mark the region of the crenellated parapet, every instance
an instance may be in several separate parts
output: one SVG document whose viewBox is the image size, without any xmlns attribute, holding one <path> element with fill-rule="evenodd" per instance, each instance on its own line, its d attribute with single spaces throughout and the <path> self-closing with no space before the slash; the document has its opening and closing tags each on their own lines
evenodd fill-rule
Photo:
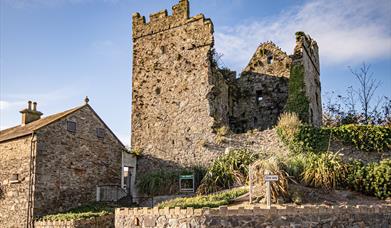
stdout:
<svg viewBox="0 0 391 228">
<path fill-rule="evenodd" d="M 167 10 L 163 10 L 149 15 L 149 22 L 146 22 L 145 16 L 142 16 L 138 13 L 134 13 L 132 17 L 133 21 L 132 25 L 133 37 L 134 40 L 142 37 L 150 35 L 155 34 L 191 23 L 197 23 L 200 25 L 206 25 L 213 33 L 213 25 L 210 19 L 206 19 L 203 14 L 199 14 L 193 17 L 189 17 L 190 12 L 189 9 L 189 4 L 188 0 L 180 0 L 180 2 L 172 7 L 172 15 L 168 15 Z"/>
</svg>

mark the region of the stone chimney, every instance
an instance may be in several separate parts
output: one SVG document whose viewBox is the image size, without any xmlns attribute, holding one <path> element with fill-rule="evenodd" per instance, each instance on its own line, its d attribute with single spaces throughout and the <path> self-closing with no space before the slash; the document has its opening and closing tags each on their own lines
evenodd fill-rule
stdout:
<svg viewBox="0 0 391 228">
<path fill-rule="evenodd" d="M 22 126 L 26 125 L 27 124 L 37 120 L 41 117 L 43 113 L 37 111 L 37 104 L 36 102 L 28 101 L 28 105 L 26 109 L 23 109 L 23 110 L 19 112 L 22 113 Z"/>
</svg>

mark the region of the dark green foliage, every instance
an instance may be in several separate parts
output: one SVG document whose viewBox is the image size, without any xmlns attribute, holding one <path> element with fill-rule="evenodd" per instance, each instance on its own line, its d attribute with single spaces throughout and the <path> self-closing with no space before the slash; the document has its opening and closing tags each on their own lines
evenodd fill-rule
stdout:
<svg viewBox="0 0 391 228">
<path fill-rule="evenodd" d="M 284 118 L 280 118 L 277 128 L 277 133 L 282 140 L 289 148 L 293 153 L 312 152 L 318 152 L 327 151 L 330 140 L 337 139 L 343 141 L 344 143 L 352 145 L 359 150 L 369 152 L 382 152 L 388 149 L 391 149 L 391 128 L 389 127 L 370 125 L 344 125 L 336 127 L 326 128 L 327 127 L 317 128 L 312 126 L 304 125 L 299 123 L 293 124 L 296 121 L 287 121 L 287 119 L 294 119 L 289 117 L 285 113 Z"/>
<path fill-rule="evenodd" d="M 338 127 L 332 128 L 334 135 L 346 143 L 354 145 L 358 149 L 364 151 L 376 151 L 380 152 L 387 149 L 391 149 L 391 128 L 387 127 L 371 125 L 356 125 L 350 124 L 352 125 L 345 125 Z"/>
<path fill-rule="evenodd" d="M 345 178 L 347 170 L 346 166 L 343 162 L 341 157 L 337 153 L 327 152 L 316 154 L 315 153 L 299 154 L 295 155 L 287 160 L 285 169 L 288 174 L 292 176 L 298 181 L 308 186 L 320 188 L 327 190 L 335 189 L 338 186 L 345 181 Z"/>
<path fill-rule="evenodd" d="M 173 170 L 169 171 L 165 170 L 155 170 L 141 175 L 137 183 L 137 188 L 140 193 L 150 196 L 177 194 L 179 190 L 179 175 L 194 175 L 196 188 L 199 185 L 206 172 L 204 168 L 196 166 L 196 167 L 177 170 Z"/>
<path fill-rule="evenodd" d="M 327 128 L 318 128 L 310 126 L 305 125 L 300 127 L 295 139 L 294 138 L 294 143 L 301 147 L 300 150 L 303 151 L 310 151 L 314 152 L 327 151 L 330 139 L 331 134 L 331 130 Z"/>
<path fill-rule="evenodd" d="M 285 112 L 296 113 L 301 121 L 307 123 L 309 119 L 309 103 L 308 99 L 305 94 L 304 79 L 304 67 L 301 65 L 293 64 L 291 68 L 289 83 L 288 94 L 289 94 L 285 108 Z"/>
<path fill-rule="evenodd" d="M 284 168 L 287 173 L 292 177 L 293 177 L 298 181 L 302 180 L 301 179 L 301 176 L 304 170 L 305 162 L 305 154 L 297 154 L 289 158 L 287 162 L 285 162 L 285 166 Z"/>
<path fill-rule="evenodd" d="M 149 196 L 154 196 L 168 194 L 175 194 L 178 189 L 178 172 L 159 170 L 155 170 L 157 171 L 152 171 L 141 176 L 137 183 L 137 187 L 140 193 L 145 194 Z"/>
<path fill-rule="evenodd" d="M 349 165 L 347 179 L 346 184 L 350 189 L 364 193 L 368 195 L 372 195 L 377 197 L 381 199 L 384 199 L 391 196 L 391 161 L 389 158 L 378 163 L 370 163 L 366 165 L 361 162 L 356 160 L 351 162 Z"/>
<path fill-rule="evenodd" d="M 97 202 L 86 205 L 73 209 L 70 210 L 66 212 L 49 215 L 44 216 L 39 220 L 61 221 L 78 220 L 91 218 L 96 217 L 98 217 L 114 213 L 114 207 L 104 203 L 98 203 Z"/>
<path fill-rule="evenodd" d="M 257 155 L 252 152 L 248 150 L 243 149 L 233 150 L 215 160 L 208 170 L 206 174 L 202 180 L 200 185 L 196 193 L 205 194 L 219 191 L 225 189 L 231 188 L 232 186 L 245 184 L 248 174 L 249 165 L 257 159 Z"/>
<path fill-rule="evenodd" d="M 213 208 L 218 207 L 222 205 L 228 205 L 231 201 L 240 196 L 248 192 L 248 188 L 238 188 L 229 190 L 219 193 L 207 195 L 191 197 L 183 198 L 178 198 L 160 203 L 157 207 L 162 208 L 166 207 L 173 208 L 177 207 L 184 208 L 190 207 L 197 208 L 202 208 L 206 207 Z"/>
<path fill-rule="evenodd" d="M 327 190 L 335 189 L 339 184 L 345 180 L 346 172 L 346 166 L 342 160 L 341 156 L 337 153 L 327 152 L 319 154 L 309 153 L 305 155 L 304 162 L 304 167 L 303 171 L 301 175 L 301 182 L 309 186 L 320 188 Z"/>
</svg>

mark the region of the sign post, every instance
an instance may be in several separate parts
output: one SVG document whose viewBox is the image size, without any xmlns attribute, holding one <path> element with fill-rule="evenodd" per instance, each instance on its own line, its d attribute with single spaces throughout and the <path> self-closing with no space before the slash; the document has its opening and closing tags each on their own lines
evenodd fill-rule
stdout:
<svg viewBox="0 0 391 228">
<path fill-rule="evenodd" d="M 267 205 L 267 209 L 270 209 L 271 207 L 271 195 L 270 182 L 278 181 L 278 175 L 270 175 L 268 174 L 264 176 L 264 179 L 266 183 L 266 197 Z"/>
</svg>

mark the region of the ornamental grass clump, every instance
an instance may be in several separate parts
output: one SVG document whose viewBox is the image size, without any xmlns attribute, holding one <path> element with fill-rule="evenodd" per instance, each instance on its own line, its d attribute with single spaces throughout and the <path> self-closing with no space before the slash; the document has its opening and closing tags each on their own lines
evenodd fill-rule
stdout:
<svg viewBox="0 0 391 228">
<path fill-rule="evenodd" d="M 326 152 L 321 154 L 307 153 L 305 160 L 304 169 L 301 175 L 301 181 L 308 186 L 320 188 L 327 190 L 335 189 L 339 183 L 343 181 L 346 176 L 347 171 L 347 167 L 343 162 L 341 156 L 337 153 L 330 152 Z"/>
<path fill-rule="evenodd" d="M 272 157 L 268 159 L 259 160 L 255 162 L 251 165 L 250 178 L 252 181 L 254 193 L 253 196 L 256 197 L 261 197 L 265 196 L 265 182 L 264 178 L 265 174 L 270 174 L 278 176 L 278 181 L 274 181 L 270 183 L 271 189 L 271 195 L 273 200 L 276 201 L 280 197 L 287 198 L 289 194 L 288 191 L 288 177 L 287 173 L 283 170 L 283 165 L 276 157 Z"/>
<path fill-rule="evenodd" d="M 215 192 L 230 188 L 237 186 L 241 186 L 245 184 L 247 180 L 248 176 L 248 171 L 249 165 L 257 159 L 258 155 L 253 152 L 249 150 L 243 149 L 235 149 L 237 150 L 232 150 L 228 153 L 216 159 L 208 169 L 197 190 L 197 194 L 206 194 Z"/>
</svg>

